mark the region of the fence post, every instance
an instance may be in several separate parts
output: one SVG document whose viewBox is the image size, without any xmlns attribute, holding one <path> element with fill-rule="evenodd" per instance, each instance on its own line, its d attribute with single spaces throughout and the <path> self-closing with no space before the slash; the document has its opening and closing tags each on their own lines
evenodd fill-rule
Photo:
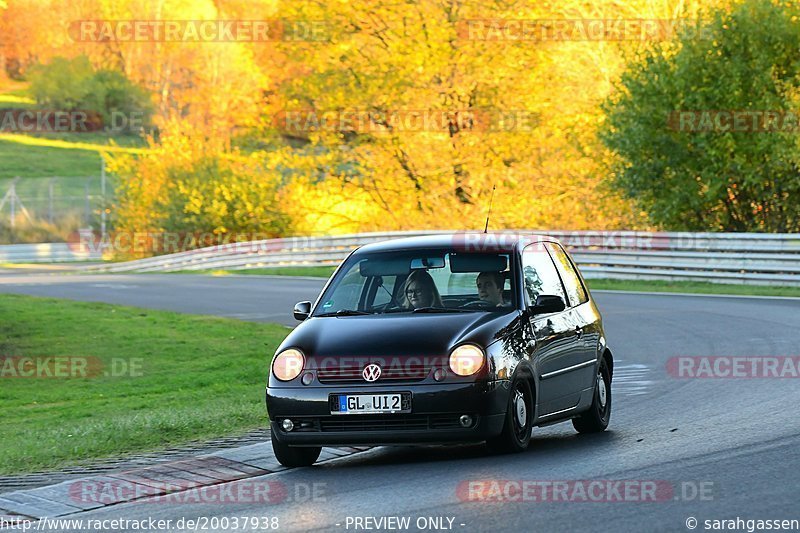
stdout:
<svg viewBox="0 0 800 533">
<path fill-rule="evenodd" d="M 53 182 L 54 178 L 51 177 L 49 181 L 48 192 L 49 196 L 48 201 L 48 222 L 52 225 L 54 221 L 54 186 Z"/>
<path fill-rule="evenodd" d="M 10 189 L 10 226 L 12 229 L 12 236 L 13 234 L 13 230 L 15 227 L 16 203 L 16 182 L 20 177 L 15 177 L 11 184 Z"/>
<path fill-rule="evenodd" d="M 90 189 L 89 184 L 90 186 L 89 178 L 86 179 L 85 186 L 85 226 L 90 227 L 91 216 L 90 193 Z"/>
<path fill-rule="evenodd" d="M 107 205 L 106 198 L 106 177 L 105 160 L 103 156 L 101 156 L 101 242 L 106 242 L 106 216 L 107 218 L 106 209 Z"/>
</svg>

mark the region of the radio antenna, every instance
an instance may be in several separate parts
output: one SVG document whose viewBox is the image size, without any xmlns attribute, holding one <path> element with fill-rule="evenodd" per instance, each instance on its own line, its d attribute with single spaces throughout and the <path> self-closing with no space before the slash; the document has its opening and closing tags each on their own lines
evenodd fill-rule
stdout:
<svg viewBox="0 0 800 533">
<path fill-rule="evenodd" d="M 490 201 L 487 214 L 485 226 L 484 230 L 484 234 L 488 233 L 489 218 L 490 218 L 492 203 L 493 199 L 493 195 L 497 185 L 493 185 L 492 192 L 491 191 Z"/>
</svg>

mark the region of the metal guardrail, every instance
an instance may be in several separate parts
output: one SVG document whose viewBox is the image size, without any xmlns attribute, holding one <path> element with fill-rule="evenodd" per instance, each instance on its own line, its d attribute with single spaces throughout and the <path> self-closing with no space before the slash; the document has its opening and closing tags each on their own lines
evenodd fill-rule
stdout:
<svg viewBox="0 0 800 533">
<path fill-rule="evenodd" d="M 543 232 L 519 231 L 487 234 L 473 233 L 456 233 L 462 245 L 472 243 L 476 246 L 489 245 L 494 241 L 539 233 L 546 233 L 559 239 L 569 248 L 587 278 L 686 280 L 749 284 L 800 285 L 800 234 L 764 234 L 608 231 Z M 422 232 L 384 232 L 325 237 L 298 237 L 229 244 L 117 264 L 89 267 L 90 270 L 113 272 L 160 272 L 210 270 L 216 269 L 237 270 L 260 268 L 337 265 L 354 248 L 372 242 L 411 236 L 453 233 L 449 231 L 426 231 Z"/>
<path fill-rule="evenodd" d="M 88 261 L 93 260 L 99 261 L 103 259 L 100 253 L 72 246 L 66 243 L 43 243 L 39 244 L 26 244 L 0 245 L 0 263 L 42 263 Z"/>
<path fill-rule="evenodd" d="M 705 281 L 725 283 L 781 285 L 800 286 L 800 234 L 696 233 L 680 232 L 588 231 L 557 231 L 539 232 L 523 230 L 485 234 L 456 232 L 461 245 L 487 246 L 497 241 L 522 235 L 547 234 L 558 238 L 571 251 L 586 278 L 647 279 Z M 262 268 L 337 265 L 355 248 L 368 243 L 411 236 L 454 233 L 450 231 L 409 231 L 405 232 L 383 232 L 321 237 L 295 237 L 228 244 L 126 262 L 87 266 L 84 270 L 92 272 L 164 272 L 210 270 L 239 270 Z M 53 246 L 53 257 L 73 257 L 77 259 L 48 259 L 53 260 L 98 259 L 100 250 L 85 250 L 84 257 L 67 245 L 13 245 L 33 247 Z M 45 248 L 39 248 L 36 260 L 47 261 Z M 4 252 L 8 247 L 0 247 L 0 262 Z"/>
</svg>

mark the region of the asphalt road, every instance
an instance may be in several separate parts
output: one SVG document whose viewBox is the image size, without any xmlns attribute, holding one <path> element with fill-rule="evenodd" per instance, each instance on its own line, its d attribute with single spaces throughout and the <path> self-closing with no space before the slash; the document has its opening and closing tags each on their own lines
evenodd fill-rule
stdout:
<svg viewBox="0 0 800 533">
<path fill-rule="evenodd" d="M 266 476 L 284 488 L 289 496 L 276 503 L 158 503 L 138 502 L 72 516 L 84 519 L 170 519 L 173 531 L 179 518 L 277 517 L 280 531 L 377 531 L 376 522 L 361 522 L 362 528 L 356 528 L 355 518 L 410 517 L 410 530 L 417 530 L 417 519 L 444 517 L 444 528 L 457 531 L 690 531 L 691 518 L 698 520 L 697 531 L 707 531 L 705 520 L 742 520 L 739 531 L 747 531 L 747 520 L 799 519 L 800 479 L 800 381 L 791 378 L 677 379 L 666 372 L 667 359 L 676 356 L 733 356 L 800 355 L 800 300 L 595 293 L 604 316 L 607 335 L 616 358 L 613 413 L 609 431 L 599 435 L 579 437 L 568 423 L 536 429 L 528 452 L 509 456 L 488 456 L 480 446 L 399 448 L 383 447 L 325 464 Z M 253 277 L 219 278 L 173 275 L 46 277 L 17 274 L 0 279 L 0 292 L 18 292 L 121 303 L 292 324 L 288 313 L 294 300 L 313 299 L 322 284 L 318 281 Z M 657 501 L 645 501 L 634 495 L 625 501 L 585 502 L 571 488 L 566 501 L 530 501 L 543 492 L 532 489 L 521 501 L 467 501 L 459 489 L 481 481 L 484 487 L 515 487 L 507 482 L 569 482 L 586 487 L 590 480 L 630 480 L 629 487 L 653 483 L 672 490 L 658 492 Z M 210 530 L 224 531 L 222 523 L 207 523 Z M 234 483 L 234 490 L 253 483 L 252 479 Z M 137 531 L 130 523 L 121 530 Z M 615 491 L 604 489 L 612 500 Z"/>
<path fill-rule="evenodd" d="M 31 274 L 22 271 L 6 270 L 0 272 L 0 292 L 45 296 L 136 306 L 195 314 L 215 315 L 243 320 L 280 323 L 293 326 L 297 324 L 292 315 L 292 308 L 297 301 L 305 299 L 313 300 L 323 287 L 324 282 L 317 279 L 267 276 L 222 276 L 167 274 L 106 274 L 92 275 L 35 273 Z"/>
</svg>

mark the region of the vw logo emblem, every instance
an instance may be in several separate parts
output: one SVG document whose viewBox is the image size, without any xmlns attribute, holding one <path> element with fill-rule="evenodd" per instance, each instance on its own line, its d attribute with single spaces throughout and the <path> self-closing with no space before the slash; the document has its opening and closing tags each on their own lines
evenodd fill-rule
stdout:
<svg viewBox="0 0 800 533">
<path fill-rule="evenodd" d="M 364 369 L 362 373 L 363 378 L 368 382 L 374 382 L 380 377 L 381 373 L 381 367 L 376 364 L 368 364 Z"/>
</svg>

